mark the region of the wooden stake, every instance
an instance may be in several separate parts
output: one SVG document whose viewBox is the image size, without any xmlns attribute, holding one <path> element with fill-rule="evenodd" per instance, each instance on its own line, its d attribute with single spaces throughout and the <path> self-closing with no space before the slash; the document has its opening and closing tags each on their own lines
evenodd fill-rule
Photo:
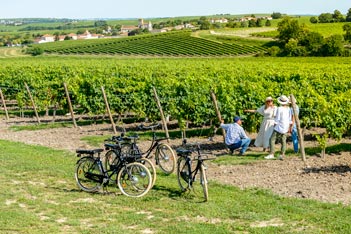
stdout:
<svg viewBox="0 0 351 234">
<path fill-rule="evenodd" d="M 5 101 L 2 90 L 1 89 L 0 87 L 0 94 L 2 102 L 6 116 L 6 120 L 9 120 L 9 117 Z"/>
<path fill-rule="evenodd" d="M 211 91 L 211 95 L 212 99 L 215 109 L 217 116 L 217 117 L 219 121 L 220 122 L 222 118 L 219 110 L 217 100 L 215 95 L 213 91 Z M 223 142 L 225 141 L 225 138 L 226 134 L 224 129 L 222 127 L 221 130 L 222 128 Z"/>
<path fill-rule="evenodd" d="M 73 123 L 75 128 L 77 128 L 77 126 L 73 110 L 69 94 L 68 89 L 66 83 L 64 83 L 64 87 L 66 95 L 66 97 L 68 102 L 69 108 L 71 115 Z"/>
<path fill-rule="evenodd" d="M 167 140 L 169 143 L 169 135 L 167 125 L 167 123 L 165 119 L 161 104 L 160 103 L 157 93 L 155 88 L 153 86 L 153 91 L 155 99 L 156 102 L 160 112 L 161 118 L 164 128 L 166 135 Z"/>
<path fill-rule="evenodd" d="M 303 136 L 300 124 L 300 120 L 299 119 L 298 114 L 295 97 L 294 96 L 292 93 L 290 96 L 290 98 L 294 115 L 295 122 L 297 127 L 299 143 L 300 145 L 300 150 L 302 159 L 306 166 L 306 160 L 304 144 L 304 136 Z"/>
<path fill-rule="evenodd" d="M 108 101 L 106 96 L 105 91 L 103 86 L 101 86 L 101 91 L 102 89 L 103 97 L 105 102 L 106 108 L 110 119 L 110 123 L 111 122 L 114 133 L 115 134 L 117 134 L 116 127 L 112 116 L 111 113 Z"/>
<path fill-rule="evenodd" d="M 38 123 L 40 123 L 39 115 L 38 114 L 35 103 L 29 88 L 27 84 L 25 82 L 25 86 L 28 93 L 33 107 L 37 120 Z"/>
</svg>

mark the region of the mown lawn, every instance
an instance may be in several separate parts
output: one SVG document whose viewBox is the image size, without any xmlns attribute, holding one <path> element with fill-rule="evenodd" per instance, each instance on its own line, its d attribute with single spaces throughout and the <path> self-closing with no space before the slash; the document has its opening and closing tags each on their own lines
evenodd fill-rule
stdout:
<svg viewBox="0 0 351 234">
<path fill-rule="evenodd" d="M 155 187 L 146 196 L 137 199 L 124 196 L 113 186 L 108 188 L 109 193 L 98 193 L 92 194 L 80 191 L 75 183 L 74 176 L 75 163 L 77 159 L 73 153 L 55 150 L 48 148 L 5 141 L 0 141 L 1 150 L 0 155 L 1 166 L 0 181 L 1 185 L 0 208 L 0 233 L 147 233 L 324 233 L 351 233 L 351 226 L 348 222 L 351 218 L 351 207 L 338 204 L 331 204 L 314 201 L 279 197 L 268 191 L 256 189 L 241 190 L 235 187 L 217 184 L 209 178 L 209 201 L 205 203 L 199 202 L 190 195 L 180 193 L 175 175 L 166 176 L 159 172 Z"/>
</svg>

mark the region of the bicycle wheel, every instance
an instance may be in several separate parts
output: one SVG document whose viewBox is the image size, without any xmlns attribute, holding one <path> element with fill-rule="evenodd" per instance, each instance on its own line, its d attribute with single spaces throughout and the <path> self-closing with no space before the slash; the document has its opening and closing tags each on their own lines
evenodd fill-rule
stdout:
<svg viewBox="0 0 351 234">
<path fill-rule="evenodd" d="M 151 161 L 152 160 L 150 160 L 146 158 L 138 158 L 140 159 L 136 159 L 136 162 L 140 163 L 146 166 L 150 172 L 150 173 L 152 177 L 152 186 L 150 187 L 153 187 L 156 181 L 156 177 L 157 177 L 156 173 L 156 169 L 154 165 Z"/>
<path fill-rule="evenodd" d="M 208 184 L 206 175 L 205 166 L 202 164 L 201 164 L 195 176 L 195 178 L 193 178 L 192 189 L 195 195 L 195 196 L 204 198 L 204 202 L 208 200 Z"/>
<path fill-rule="evenodd" d="M 189 187 L 189 176 L 191 176 L 191 172 L 187 164 L 186 163 L 186 159 L 183 157 L 179 157 L 177 163 L 177 177 L 178 183 L 180 187 L 183 192 L 187 190 Z"/>
<path fill-rule="evenodd" d="M 163 172 L 167 174 L 171 174 L 175 169 L 176 163 L 176 158 L 174 152 L 170 146 L 166 144 L 160 144 L 157 148 L 155 154 L 155 159 L 157 164 Z"/>
<path fill-rule="evenodd" d="M 127 164 L 125 168 L 124 166 L 118 173 L 117 178 L 117 184 L 122 193 L 127 196 L 132 197 L 139 197 L 143 196 L 151 189 L 152 181 L 152 177 L 147 167 L 139 163 L 135 162 L 133 163 Z"/>
<path fill-rule="evenodd" d="M 84 157 L 77 162 L 75 173 L 75 178 L 78 186 L 83 190 L 87 192 L 93 192 L 97 191 L 100 187 L 102 183 L 103 179 L 103 176 L 96 161 L 91 157 Z"/>
</svg>

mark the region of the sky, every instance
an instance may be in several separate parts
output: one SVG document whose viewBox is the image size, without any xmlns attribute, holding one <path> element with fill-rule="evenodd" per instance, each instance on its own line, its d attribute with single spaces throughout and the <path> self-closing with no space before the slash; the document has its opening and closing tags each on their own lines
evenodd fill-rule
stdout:
<svg viewBox="0 0 351 234">
<path fill-rule="evenodd" d="M 322 13 L 332 13 L 338 9 L 342 14 L 346 14 L 351 7 L 351 0 L 239 0 L 176 0 L 172 1 L 160 0 L 12 0 L 10 1 L 3 1 L 0 6 L 0 19 L 7 18 L 65 18 L 76 19 L 131 18 L 147 18 L 166 17 L 189 16 L 202 16 L 220 14 L 252 14 L 280 12 L 280 13 L 294 15 L 304 15 L 309 14 L 314 15 L 318 15 Z"/>
</svg>

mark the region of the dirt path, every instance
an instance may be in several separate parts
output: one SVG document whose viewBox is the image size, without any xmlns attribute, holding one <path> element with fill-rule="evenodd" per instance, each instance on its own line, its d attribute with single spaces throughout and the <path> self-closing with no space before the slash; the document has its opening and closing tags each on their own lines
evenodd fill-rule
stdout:
<svg viewBox="0 0 351 234">
<path fill-rule="evenodd" d="M 208 173 L 209 180 L 215 180 L 221 183 L 229 184 L 237 186 L 243 189 L 247 188 L 256 187 L 272 190 L 273 192 L 282 196 L 304 198 L 336 203 L 351 204 L 351 170 L 350 166 L 351 162 L 350 152 L 342 152 L 341 154 L 335 155 L 327 155 L 324 160 L 316 156 L 309 157 L 307 162 L 309 167 L 306 167 L 299 157 L 291 157 L 287 158 L 283 161 L 275 160 L 267 160 L 247 165 L 226 166 L 213 164 L 209 164 Z M 15 132 L 8 129 L 9 125 L 19 124 L 15 122 L 5 122 L 3 119 L 0 123 L 0 139 L 22 142 L 29 144 L 46 146 L 57 149 L 65 149 L 73 152 L 78 148 L 92 148 L 80 139 L 84 136 L 93 135 L 112 135 L 112 131 L 110 125 L 93 125 L 76 128 L 69 128 L 49 129 L 33 131 L 21 131 Z M 215 137 L 213 144 L 220 145 L 223 137 Z M 174 146 L 180 146 L 180 140 L 173 140 L 169 143 Z M 226 154 L 226 149 L 217 149 L 216 154 Z M 350 144 L 351 139 L 343 139 L 342 143 Z M 309 146 L 318 145 L 314 142 L 309 142 Z M 190 139 L 194 141 L 206 141 L 203 139 Z M 262 149 L 252 148 L 253 153 Z M 146 146 L 149 142 L 143 142 L 141 147 Z M 292 148 L 291 144 L 287 146 Z"/>
</svg>

